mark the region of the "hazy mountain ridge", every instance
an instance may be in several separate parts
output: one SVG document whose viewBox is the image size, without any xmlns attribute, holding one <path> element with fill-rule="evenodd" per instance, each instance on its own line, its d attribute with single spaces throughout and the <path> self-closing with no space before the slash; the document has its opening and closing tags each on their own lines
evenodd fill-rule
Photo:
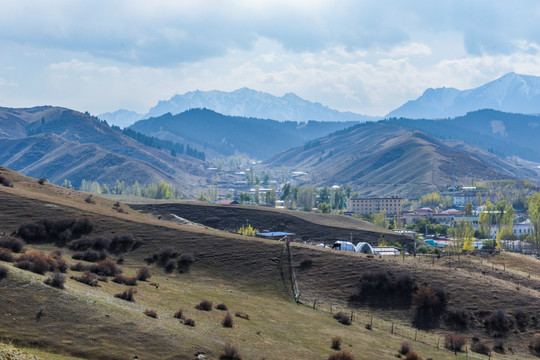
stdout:
<svg viewBox="0 0 540 360">
<path fill-rule="evenodd" d="M 111 125 L 115 125 L 121 127 L 121 128 L 128 127 L 137 121 L 142 119 L 143 115 L 136 112 L 124 109 L 119 109 L 119 110 L 112 112 L 103 113 L 99 115 L 98 114 L 98 118 L 105 120 Z"/>
<path fill-rule="evenodd" d="M 147 135 L 165 138 L 177 136 L 189 143 L 195 143 L 204 149 L 211 149 L 225 156 L 233 155 L 237 153 L 245 154 L 258 159 L 265 159 L 288 148 L 302 145 L 306 141 L 326 135 L 334 131 L 348 127 L 354 123 L 312 121 L 301 123 L 289 121 L 283 122 L 278 121 L 234 116 L 227 116 L 208 109 L 194 109 L 175 115 L 168 114 L 158 117 L 139 121 L 129 128 Z"/>
<path fill-rule="evenodd" d="M 150 109 L 144 118 L 155 117 L 168 113 L 177 114 L 196 108 L 206 108 L 225 115 L 277 120 L 282 121 L 307 121 L 311 120 L 322 121 L 371 121 L 379 118 L 347 112 L 342 112 L 335 110 L 316 102 L 311 102 L 301 98 L 294 94 L 288 93 L 280 97 L 246 88 L 242 88 L 231 92 L 227 92 L 215 90 L 209 91 L 194 91 L 174 96 L 168 100 L 159 101 L 157 105 Z"/>
<path fill-rule="evenodd" d="M 419 98 L 407 102 L 385 116 L 386 118 L 399 117 L 415 119 L 441 119 L 462 116 L 469 112 L 482 109 L 492 109 L 507 112 L 530 114 L 540 114 L 540 77 L 513 73 L 509 73 L 497 79 L 479 87 L 462 91 L 450 88 L 427 89 Z"/>
</svg>

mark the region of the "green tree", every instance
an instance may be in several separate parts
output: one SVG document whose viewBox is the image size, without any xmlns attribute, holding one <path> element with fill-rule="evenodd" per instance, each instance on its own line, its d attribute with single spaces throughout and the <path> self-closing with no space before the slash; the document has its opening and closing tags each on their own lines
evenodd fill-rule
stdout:
<svg viewBox="0 0 540 360">
<path fill-rule="evenodd" d="M 176 150 L 173 148 L 172 147 L 170 154 L 171 156 L 176 157 L 177 155 Z"/>
<path fill-rule="evenodd" d="M 490 238 L 491 227 L 494 223 L 495 215 L 495 207 L 488 198 L 484 205 L 483 209 L 479 215 L 478 222 L 478 226 L 480 234 L 483 238 Z"/>
<path fill-rule="evenodd" d="M 331 205 L 323 202 L 324 203 L 319 203 L 318 207 L 318 211 L 322 213 L 331 213 L 332 209 Z"/>
<path fill-rule="evenodd" d="M 474 236 L 474 230 L 471 222 L 464 219 L 461 219 L 455 222 L 453 226 L 448 229 L 448 233 L 453 239 L 453 245 L 450 247 L 455 251 L 461 251 L 464 247 L 466 243 L 469 248 Z M 474 250 L 474 244 L 473 247 Z"/>
<path fill-rule="evenodd" d="M 372 219 L 374 224 L 385 229 L 388 228 L 388 223 L 386 219 L 386 211 L 381 211 L 383 212 L 376 213 L 372 215 Z"/>
<path fill-rule="evenodd" d="M 135 181 L 133 185 L 131 190 L 132 194 L 130 195 L 137 196 L 141 196 L 141 190 L 140 185 L 138 181 Z"/>
<path fill-rule="evenodd" d="M 466 205 L 465 208 L 465 215 L 472 215 L 473 207 L 472 202 L 469 201 Z"/>
<path fill-rule="evenodd" d="M 540 248 L 540 192 L 536 192 L 536 193 L 532 195 L 527 198 L 528 212 L 529 218 L 532 222 L 533 228 L 532 240 L 536 247 L 536 248 Z"/>
<path fill-rule="evenodd" d="M 104 194 L 110 194 L 110 191 L 107 185 L 106 184 L 102 184 L 101 189 L 101 193 Z"/>
<path fill-rule="evenodd" d="M 70 189 L 73 189 L 72 182 L 67 179 L 65 179 L 62 184 L 62 187 Z"/>
<path fill-rule="evenodd" d="M 330 204 L 331 192 L 331 190 L 327 187 L 325 186 L 319 190 L 318 199 L 318 203 L 323 203 Z"/>
<path fill-rule="evenodd" d="M 265 200 L 266 204 L 274 207 L 277 199 L 275 188 L 273 188 L 265 193 Z"/>
</svg>

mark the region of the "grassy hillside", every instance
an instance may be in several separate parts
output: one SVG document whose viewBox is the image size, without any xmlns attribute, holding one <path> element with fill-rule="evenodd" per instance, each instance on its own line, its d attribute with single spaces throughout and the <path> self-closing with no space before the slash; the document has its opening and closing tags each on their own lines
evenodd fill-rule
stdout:
<svg viewBox="0 0 540 360">
<path fill-rule="evenodd" d="M 529 358 L 526 343 L 531 335 L 540 329 L 531 314 L 538 314 L 540 283 L 537 263 L 514 257 L 499 257 L 482 260 L 470 257 L 435 260 L 424 258 L 372 258 L 293 243 L 293 261 L 303 306 L 290 301 L 289 267 L 282 264 L 283 243 L 239 236 L 207 228 L 181 225 L 145 216 L 122 204 L 122 212 L 115 210 L 114 201 L 95 197 L 95 205 L 85 202 L 85 194 L 48 184 L 39 185 L 37 181 L 0 168 L 0 175 L 10 177 L 14 188 L 0 186 L 0 233 L 10 234 L 26 221 L 86 216 L 94 225 L 91 235 L 130 233 L 143 244 L 124 255 L 124 263 L 120 265 L 126 276 L 133 276 L 144 263 L 142 259 L 168 245 L 180 253 L 193 253 L 196 259 L 188 272 L 167 272 L 155 264 L 149 265 L 153 276 L 147 281 L 138 281 L 134 303 L 113 296 L 126 289 L 127 285 L 99 281 L 99 287 L 91 287 L 68 278 L 82 275 L 80 271 L 68 270 L 65 291 L 43 284 L 45 276 L 14 268 L 10 263 L 0 262 L 8 271 L 7 276 L 0 280 L 0 292 L 4 306 L 0 314 L 0 338 L 3 342 L 12 341 L 15 347 L 45 350 L 44 358 L 55 358 L 56 354 L 96 359 L 121 359 L 137 357 L 144 359 L 191 359 L 202 352 L 211 359 L 217 359 L 225 344 L 233 344 L 246 359 L 326 359 L 331 354 L 330 341 L 333 336 L 342 336 L 342 349 L 352 353 L 356 359 L 394 359 L 402 342 L 407 341 L 423 358 L 444 359 L 456 358 L 453 353 L 437 348 L 437 340 L 449 330 L 441 323 L 443 331 L 418 332 L 418 341 L 414 341 L 415 331 L 410 327 L 412 308 L 390 308 L 383 303 L 380 307 L 349 307 L 349 296 L 354 293 L 360 276 L 370 270 L 384 269 L 397 273 L 411 272 L 418 283 L 445 286 L 449 292 L 448 308 L 466 307 L 474 320 L 467 330 L 460 331 L 470 337 L 476 335 L 493 345 L 494 341 L 482 326 L 482 321 L 494 309 L 505 309 L 511 321 L 515 307 L 522 307 L 527 313 L 528 324 L 525 329 L 512 328 L 504 337 L 506 354 L 495 358 Z M 330 305 L 334 314 L 337 309 L 355 313 L 352 325 L 341 325 L 330 315 Z M 233 316 L 234 325 L 231 329 L 220 326 L 226 312 L 215 309 L 218 303 L 226 304 Z M 186 326 L 172 316 L 182 307 L 185 316 L 195 321 L 195 327 Z M 56 247 L 52 244 L 25 245 L 26 251 L 39 250 L 48 253 Z M 194 308 L 203 299 L 213 301 L 214 307 L 209 313 Z M 78 261 L 71 259 L 72 251 L 64 247 L 63 255 L 72 265 Z M 157 311 L 157 320 L 143 314 L 149 308 Z M 374 318 L 372 331 L 365 328 L 372 314 Z M 249 320 L 234 316 L 238 312 L 249 314 Z M 390 329 L 393 320 L 395 324 L 394 335 Z M 506 270 L 501 269 L 500 260 L 505 264 Z"/>
</svg>

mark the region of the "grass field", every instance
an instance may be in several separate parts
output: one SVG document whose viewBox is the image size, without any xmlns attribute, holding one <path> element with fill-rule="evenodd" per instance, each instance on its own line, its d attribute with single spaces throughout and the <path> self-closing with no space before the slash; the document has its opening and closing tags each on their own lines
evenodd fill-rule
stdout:
<svg viewBox="0 0 540 360">
<path fill-rule="evenodd" d="M 113 297 L 128 287 L 111 281 L 100 283 L 101 287 L 90 287 L 68 278 L 64 291 L 43 284 L 46 277 L 16 268 L 8 263 L 0 262 L 10 270 L 7 277 L 0 281 L 0 296 L 3 305 L 0 314 L 0 340 L 38 358 L 59 358 L 126 359 L 136 356 L 140 359 L 195 359 L 197 354 L 204 354 L 211 359 L 217 359 L 226 343 L 237 347 L 244 359 L 326 359 L 334 350 L 330 349 L 331 338 L 338 335 L 343 339 L 342 348 L 352 353 L 356 359 L 394 359 L 402 342 L 406 341 L 425 359 L 465 358 L 465 354 L 454 354 L 437 346 L 437 341 L 450 330 L 439 329 L 429 332 L 418 332 L 410 326 L 412 309 L 393 309 L 386 307 L 356 309 L 349 307 L 347 299 L 354 290 L 360 275 L 368 270 L 382 269 L 413 274 L 417 282 L 445 286 L 450 293 L 449 308 L 468 308 L 471 312 L 505 309 L 510 316 L 517 307 L 525 308 L 528 314 L 540 314 L 538 263 L 510 253 L 487 259 L 472 257 L 444 258 L 436 262 L 426 257 L 371 258 L 358 254 L 347 254 L 300 244 L 292 246 L 295 270 L 303 304 L 299 306 L 290 300 L 290 281 L 282 281 L 279 265 L 284 243 L 240 236 L 213 229 L 182 225 L 145 216 L 125 206 L 122 213 L 113 209 L 114 201 L 95 197 L 95 205 L 83 201 L 88 195 L 49 185 L 38 185 L 37 181 L 0 169 L 0 174 L 8 174 L 14 182 L 14 188 L 0 187 L 0 233 L 10 234 L 26 221 L 45 218 L 88 217 L 95 224 L 93 234 L 129 232 L 142 242 L 141 246 L 125 255 L 125 262 L 121 266 L 127 276 L 133 275 L 144 263 L 142 258 L 162 247 L 171 246 L 181 253 L 194 253 L 196 260 L 189 272 L 168 274 L 160 267 L 151 264 L 152 278 L 135 286 L 135 303 Z M 493 354 L 496 359 L 532 358 L 525 345 L 532 334 L 540 330 L 538 323 L 531 319 L 528 328 L 522 331 L 515 328 L 504 338 L 506 354 Z M 479 314 L 471 328 L 462 332 L 469 337 L 478 336 L 493 344 L 494 342 L 483 329 Z M 338 309 L 355 313 L 352 325 L 344 326 L 331 317 Z M 225 328 L 220 324 L 226 313 L 215 308 L 218 303 L 226 304 L 234 319 L 233 328 Z M 186 326 L 172 315 L 183 308 L 185 316 L 195 321 L 195 327 Z M 212 301 L 215 307 L 209 312 L 194 309 L 203 298 Z M 47 253 L 55 248 L 52 244 L 26 245 L 26 250 L 37 249 Z M 149 308 L 157 311 L 157 320 L 143 314 Z M 73 263 L 70 250 L 64 248 L 64 257 Z M 249 314 L 249 320 L 233 316 L 237 312 Z M 13 349 L 0 349 L 0 358 Z M 372 331 L 364 327 L 368 321 L 373 321 Z M 309 259 L 312 265 L 306 268 L 300 264 Z M 82 274 L 68 269 L 68 276 Z"/>
</svg>

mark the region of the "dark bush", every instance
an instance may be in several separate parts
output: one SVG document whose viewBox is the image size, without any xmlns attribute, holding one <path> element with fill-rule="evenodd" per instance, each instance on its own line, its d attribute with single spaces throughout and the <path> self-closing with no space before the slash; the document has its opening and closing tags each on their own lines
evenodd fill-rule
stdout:
<svg viewBox="0 0 540 360">
<path fill-rule="evenodd" d="M 127 288 L 126 290 L 120 293 L 113 295 L 117 298 L 119 298 L 127 301 L 134 302 L 134 294 L 138 292 L 135 289 L 131 288 Z"/>
<path fill-rule="evenodd" d="M 13 182 L 7 177 L 3 175 L 0 175 L 0 184 L 7 187 L 13 187 Z"/>
<path fill-rule="evenodd" d="M 0 280 L 1 280 L 8 276 L 7 275 L 9 271 L 5 266 L 0 265 Z"/>
<path fill-rule="evenodd" d="M 85 203 L 86 202 L 90 204 L 94 204 L 96 203 L 95 200 L 94 200 L 92 195 L 88 195 L 85 199 Z"/>
<path fill-rule="evenodd" d="M 14 264 L 14 266 L 19 268 L 43 275 L 48 271 L 60 270 L 60 265 L 59 267 L 58 261 L 51 257 L 50 257 L 39 251 L 31 251 L 33 252 L 24 253 L 19 256 Z"/>
<path fill-rule="evenodd" d="M 331 354 L 328 358 L 328 360 L 354 360 L 354 356 L 350 353 L 348 352 L 341 351 Z"/>
<path fill-rule="evenodd" d="M 414 351 L 409 351 L 405 356 L 405 360 L 422 360 L 422 358 Z"/>
<path fill-rule="evenodd" d="M 229 312 L 228 311 L 221 323 L 223 327 L 230 328 L 232 328 L 234 323 L 233 318 Z"/>
<path fill-rule="evenodd" d="M 25 244 L 21 239 L 16 238 L 8 236 L 0 236 L 0 248 L 8 249 L 15 253 L 20 253 L 22 250 Z"/>
<path fill-rule="evenodd" d="M 506 353 L 505 352 L 504 348 L 504 344 L 502 340 L 501 339 L 497 339 L 493 348 L 495 352 L 502 354 Z"/>
<path fill-rule="evenodd" d="M 462 351 L 463 346 L 467 343 L 467 338 L 462 335 L 458 335 L 448 334 L 446 335 L 445 336 L 445 348 L 446 348 L 452 351 Z"/>
<path fill-rule="evenodd" d="M 93 230 L 93 226 L 94 226 L 92 222 L 89 218 L 81 218 L 76 221 L 72 229 L 71 229 L 73 237 L 76 238 L 89 233 Z"/>
<path fill-rule="evenodd" d="M 169 259 L 177 258 L 178 254 L 172 247 L 167 247 L 165 248 L 161 248 L 158 253 L 158 264 L 161 266 L 165 266 Z"/>
<path fill-rule="evenodd" d="M 195 306 L 196 309 L 206 311 L 211 311 L 212 309 L 213 304 L 211 301 L 207 300 L 202 300 L 199 304 Z"/>
<path fill-rule="evenodd" d="M 195 258 L 194 254 L 190 253 L 181 254 L 177 262 L 177 268 L 179 273 L 183 273 L 188 272 L 191 265 L 195 262 Z"/>
<path fill-rule="evenodd" d="M 180 319 L 184 319 L 183 310 L 184 309 L 179 309 L 178 311 L 174 313 L 174 318 Z"/>
<path fill-rule="evenodd" d="M 76 260 L 82 260 L 90 262 L 94 262 L 98 261 L 103 260 L 109 257 L 110 254 L 105 250 L 103 249 L 99 251 L 90 249 L 83 251 L 78 251 L 73 253 L 72 258 Z"/>
<path fill-rule="evenodd" d="M 534 355 L 539 356 L 540 356 L 540 334 L 535 334 L 531 339 L 528 346 L 530 350 Z"/>
<path fill-rule="evenodd" d="M 57 245 L 62 246 L 70 239 L 79 237 L 83 234 L 90 232 L 93 226 L 89 219 L 84 218 L 79 220 L 72 218 L 65 218 L 61 219 L 42 219 L 37 221 L 24 223 L 18 228 L 18 235 L 28 243 L 44 243 L 55 242 Z"/>
<path fill-rule="evenodd" d="M 105 259 L 95 264 L 87 265 L 80 263 L 71 266 L 71 270 L 76 271 L 89 271 L 98 275 L 105 276 L 114 276 L 122 272 L 122 271 L 116 264 L 112 259 Z"/>
<path fill-rule="evenodd" d="M 236 312 L 235 315 L 237 317 L 242 318 L 246 320 L 249 320 L 249 315 L 246 313 L 240 312 Z"/>
<path fill-rule="evenodd" d="M 500 309 L 490 315 L 485 321 L 485 325 L 489 332 L 496 336 L 503 336 L 509 331 L 511 326 L 510 321 L 505 312 L 505 311 Z"/>
<path fill-rule="evenodd" d="M 94 250 L 99 251 L 108 249 L 111 243 L 111 239 L 106 236 L 97 235 L 99 236 L 91 236 L 83 237 L 79 239 L 71 241 L 67 246 L 72 250 L 79 251 Z"/>
<path fill-rule="evenodd" d="M 470 347 L 472 351 L 477 353 L 486 355 L 490 355 L 491 351 L 491 349 L 489 345 L 481 341 L 475 341 L 477 342 L 473 342 Z"/>
<path fill-rule="evenodd" d="M 222 360 L 242 360 L 242 358 L 239 352 L 233 345 L 228 344 L 224 347 L 223 352 L 218 359 Z"/>
<path fill-rule="evenodd" d="M 351 325 L 352 322 L 351 321 L 350 317 L 346 314 L 342 312 L 339 312 L 333 315 L 334 319 L 338 320 L 341 324 L 346 325 Z"/>
<path fill-rule="evenodd" d="M 148 309 L 144 311 L 144 314 L 148 316 L 153 318 L 157 318 L 158 316 L 156 310 L 150 309 Z"/>
<path fill-rule="evenodd" d="M 183 325 L 186 325 L 194 327 L 195 325 L 195 321 L 193 319 L 189 318 L 188 318 L 186 319 L 185 319 L 183 323 L 185 324 Z"/>
<path fill-rule="evenodd" d="M 513 315 L 516 321 L 516 323 L 519 329 L 523 331 L 527 328 L 528 322 L 528 316 L 525 310 L 520 308 L 514 310 Z"/>
<path fill-rule="evenodd" d="M 61 273 L 57 271 L 53 272 L 48 278 L 44 280 L 44 283 L 50 286 L 60 289 L 64 289 L 64 285 L 66 280 L 64 275 Z"/>
<path fill-rule="evenodd" d="M 366 324 L 365 327 L 367 330 L 372 330 L 372 325 L 370 324 Z"/>
<path fill-rule="evenodd" d="M 146 266 L 142 266 L 138 271 L 136 276 L 138 281 L 145 281 L 151 277 L 151 273 L 149 268 Z"/>
<path fill-rule="evenodd" d="M 43 177 L 39 179 L 38 182 L 40 185 L 44 185 L 47 180 L 45 177 Z"/>
<path fill-rule="evenodd" d="M 415 307 L 415 314 L 413 320 L 413 325 L 420 328 L 432 328 L 438 326 L 439 318 L 446 308 L 447 298 L 446 291 L 439 289 L 433 289 L 427 286 L 423 286 L 415 292 L 413 296 L 413 300 Z"/>
<path fill-rule="evenodd" d="M 85 284 L 91 286 L 95 287 L 99 286 L 97 275 L 94 274 L 89 271 L 85 271 L 83 275 L 76 277 L 78 276 L 71 276 L 71 279 Z"/>
<path fill-rule="evenodd" d="M 399 350 L 398 351 L 400 354 L 405 355 L 412 350 L 412 349 L 408 343 L 407 342 L 403 342 L 401 345 Z"/>
<path fill-rule="evenodd" d="M 68 263 L 62 256 L 62 251 L 58 249 L 51 252 L 48 257 L 49 258 L 50 266 L 51 271 L 59 271 L 63 273 L 67 271 L 68 267 Z"/>
<path fill-rule="evenodd" d="M 167 273 L 170 273 L 174 271 L 176 267 L 176 261 L 174 259 L 170 259 L 165 263 L 164 268 Z"/>
<path fill-rule="evenodd" d="M 331 340 L 331 349 L 335 350 L 339 350 L 341 349 L 341 345 L 342 341 L 341 337 L 337 336 L 334 336 Z"/>
<path fill-rule="evenodd" d="M 446 312 L 443 318 L 445 322 L 448 326 L 457 330 L 462 330 L 467 329 L 469 320 L 467 312 L 463 309 L 458 309 L 454 310 L 450 310 Z"/>
<path fill-rule="evenodd" d="M 217 305 L 216 308 L 216 309 L 225 311 L 229 309 L 228 308 L 225 304 L 221 303 Z"/>
<path fill-rule="evenodd" d="M 387 271 L 381 270 L 379 271 L 370 271 L 362 274 L 357 287 L 357 292 L 349 297 L 349 302 L 355 305 L 366 304 L 375 307 L 382 307 L 390 305 L 400 307 L 409 307 L 413 293 L 417 288 L 414 278 L 409 273 L 402 274 L 397 277 Z"/>
<path fill-rule="evenodd" d="M 39 222 L 28 222 L 21 225 L 18 230 L 18 235 L 28 243 L 35 243 L 46 242 L 48 239 L 48 235 L 44 225 Z"/>
<path fill-rule="evenodd" d="M 301 262 L 299 267 L 301 271 L 302 270 L 306 270 L 312 267 L 313 263 L 314 262 L 310 259 L 306 259 Z"/>
<path fill-rule="evenodd" d="M 14 262 L 15 259 L 13 254 L 10 250 L 2 248 L 0 248 L 0 261 L 10 262 Z"/>
<path fill-rule="evenodd" d="M 121 274 L 117 274 L 113 279 L 112 281 L 116 283 L 123 284 L 130 286 L 136 286 L 137 284 L 137 278 L 135 277 L 129 277 Z"/>
<path fill-rule="evenodd" d="M 124 253 L 132 250 L 136 242 L 135 238 L 129 233 L 124 233 L 122 234 L 116 235 L 112 237 L 108 250 L 113 253 L 116 254 Z"/>
</svg>

